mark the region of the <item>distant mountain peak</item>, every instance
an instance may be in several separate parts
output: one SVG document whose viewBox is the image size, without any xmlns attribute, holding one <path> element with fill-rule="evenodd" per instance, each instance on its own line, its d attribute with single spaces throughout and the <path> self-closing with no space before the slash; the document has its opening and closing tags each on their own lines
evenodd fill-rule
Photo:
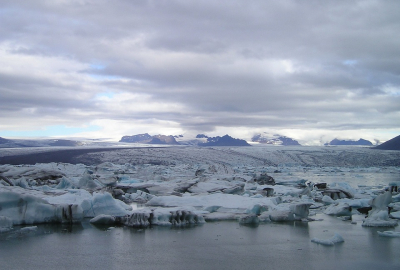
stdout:
<svg viewBox="0 0 400 270">
<path fill-rule="evenodd" d="M 152 136 L 147 133 L 143 133 L 145 134 L 140 134 L 129 136 L 123 136 L 119 142 L 132 143 L 153 144 L 170 144 L 175 145 L 179 144 L 175 139 L 175 137 L 171 135 L 156 135 Z"/>
<path fill-rule="evenodd" d="M 327 146 L 330 145 L 357 145 L 372 146 L 373 144 L 369 141 L 361 138 L 357 141 L 351 140 L 341 140 L 334 138 L 331 142 L 323 144 Z"/>
<path fill-rule="evenodd" d="M 245 140 L 239 139 L 234 138 L 228 135 L 225 135 L 221 137 L 220 136 L 214 137 L 207 137 L 207 142 L 203 143 L 200 143 L 199 146 L 251 146 Z"/>
<path fill-rule="evenodd" d="M 10 142 L 10 140 L 0 137 L 0 144 L 2 144 Z"/>
<path fill-rule="evenodd" d="M 380 145 L 375 147 L 376 149 L 387 150 L 400 150 L 400 135 L 399 135 L 385 142 Z"/>
<path fill-rule="evenodd" d="M 264 144 L 277 145 L 282 145 L 286 146 L 291 145 L 300 145 L 299 142 L 289 137 L 277 134 L 271 135 L 267 133 L 263 133 L 255 134 L 250 141 Z"/>
</svg>

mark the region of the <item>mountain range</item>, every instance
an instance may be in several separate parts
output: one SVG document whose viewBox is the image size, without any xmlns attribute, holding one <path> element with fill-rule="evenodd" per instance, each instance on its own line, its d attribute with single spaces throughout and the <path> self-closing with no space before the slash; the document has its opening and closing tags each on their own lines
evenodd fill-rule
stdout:
<svg viewBox="0 0 400 270">
<path fill-rule="evenodd" d="M 194 137 L 187 137 L 183 135 L 172 136 L 172 135 L 151 135 L 146 133 L 129 136 L 123 136 L 119 142 L 126 143 L 137 143 L 159 145 L 176 145 L 199 146 L 250 146 L 245 140 L 234 138 L 228 135 L 223 136 L 209 137 L 204 134 L 199 134 Z M 8 139 L 0 137 L 0 148 L 40 147 L 77 147 L 81 146 L 100 147 L 105 147 L 116 146 L 116 142 L 113 142 L 109 139 L 23 139 Z M 273 135 L 269 135 L 266 133 L 254 135 L 251 139 L 252 142 L 263 144 L 278 145 L 300 145 L 297 141 L 291 138 L 277 134 Z M 335 139 L 330 142 L 325 144 L 330 146 L 341 145 L 352 145 L 371 146 L 373 145 L 369 140 L 359 139 L 358 141 L 350 140 L 343 140 Z M 400 150 L 400 136 L 398 136 L 378 146 L 373 149 L 394 150 Z"/>
<path fill-rule="evenodd" d="M 300 145 L 299 142 L 291 138 L 277 134 L 271 135 L 267 133 L 263 132 L 265 133 L 260 133 L 253 136 L 251 139 L 252 142 L 256 142 L 264 144 L 277 145 L 281 145 L 285 146 L 292 145 Z"/>
<path fill-rule="evenodd" d="M 143 134 L 139 134 L 130 136 L 123 136 L 119 142 L 132 143 L 153 144 L 160 144 L 177 145 L 179 144 L 176 140 L 174 136 L 170 135 L 156 135 L 152 136 L 147 133 Z"/>
<path fill-rule="evenodd" d="M 214 137 L 207 137 L 207 142 L 197 144 L 200 146 L 252 146 L 245 141 L 246 140 L 232 138 L 232 137 L 228 135 L 225 135 L 221 137 L 220 136 Z"/>
</svg>

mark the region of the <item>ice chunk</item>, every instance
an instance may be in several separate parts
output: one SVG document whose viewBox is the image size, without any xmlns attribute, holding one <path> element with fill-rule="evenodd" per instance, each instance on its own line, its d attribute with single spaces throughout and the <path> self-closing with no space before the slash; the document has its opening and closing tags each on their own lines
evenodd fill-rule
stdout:
<svg viewBox="0 0 400 270">
<path fill-rule="evenodd" d="M 204 209 L 206 211 L 211 213 L 215 212 L 220 208 L 222 207 L 220 206 L 216 206 L 212 205 L 214 206 L 209 206 Z"/>
<path fill-rule="evenodd" d="M 338 203 L 332 204 L 323 212 L 328 215 L 345 216 L 351 216 L 351 212 L 352 210 L 351 206 L 348 205 L 350 204 L 340 202 Z"/>
<path fill-rule="evenodd" d="M 400 202 L 400 194 L 396 194 L 398 195 L 392 197 L 392 201 L 395 202 Z"/>
<path fill-rule="evenodd" d="M 58 222 L 80 222 L 83 217 L 83 213 L 82 209 L 79 205 L 67 204 L 61 204 L 55 205 L 51 204 L 45 200 L 32 194 L 19 187 L 14 187 L 10 190 L 0 190 L 0 215 L 5 216 L 12 220 L 13 225 Z"/>
<path fill-rule="evenodd" d="M 294 213 L 289 210 L 279 210 L 277 211 L 271 211 L 265 212 L 265 214 L 266 216 L 268 212 L 269 219 L 272 221 L 278 222 L 291 221 L 295 220 Z"/>
<path fill-rule="evenodd" d="M 392 218 L 396 219 L 400 219 L 400 211 L 396 212 L 389 213 L 391 214 L 389 216 Z"/>
<path fill-rule="evenodd" d="M 258 216 L 254 214 L 249 214 L 251 215 L 246 215 L 239 218 L 239 223 L 242 224 L 258 224 L 260 222 Z"/>
<path fill-rule="evenodd" d="M 117 216 L 123 216 L 127 215 L 132 208 L 121 201 L 113 198 L 110 193 L 106 192 L 102 193 L 93 193 L 93 200 L 89 204 L 90 207 L 85 214 L 86 217 L 96 216 L 100 214 L 103 214 Z"/>
<path fill-rule="evenodd" d="M 116 218 L 115 217 L 110 215 L 101 214 L 95 217 L 90 220 L 90 223 L 94 224 L 111 225 L 115 224 L 116 220 Z"/>
<path fill-rule="evenodd" d="M 309 208 L 311 204 L 307 203 L 304 203 L 300 204 L 294 204 L 290 206 L 291 213 L 292 211 L 294 215 L 294 217 L 297 220 L 308 218 L 309 212 Z"/>
<path fill-rule="evenodd" d="M 310 241 L 312 242 L 323 245 L 328 246 L 333 246 L 337 243 L 345 242 L 342 236 L 337 233 L 335 233 L 335 234 L 332 238 L 328 239 L 322 239 L 314 238 Z"/>
<path fill-rule="evenodd" d="M 19 230 L 20 233 L 27 233 L 35 231 L 37 231 L 38 227 L 36 226 L 27 226 L 29 227 L 24 227 Z"/>
<path fill-rule="evenodd" d="M 268 210 L 268 206 L 257 204 L 255 204 L 255 205 L 246 209 L 246 213 L 249 214 L 253 214 L 258 215 Z"/>
<path fill-rule="evenodd" d="M 266 219 L 268 216 L 271 221 L 279 222 L 300 220 L 307 219 L 309 214 L 309 208 L 311 204 L 307 203 L 302 203 L 298 204 L 290 204 L 282 205 L 276 209 L 273 209 L 269 211 L 262 213 L 262 219 Z"/>
<path fill-rule="evenodd" d="M 216 212 L 212 212 L 214 213 L 204 214 L 205 221 L 214 221 L 231 220 L 236 220 L 240 217 L 237 214 L 233 213 Z"/>
<path fill-rule="evenodd" d="M 348 183 L 344 182 L 336 182 L 328 186 L 330 187 L 328 188 L 332 188 L 341 190 L 347 196 L 352 199 L 357 192 L 357 190 L 350 186 Z"/>
<path fill-rule="evenodd" d="M 99 181 L 93 178 L 92 174 L 88 171 L 86 171 L 79 181 L 78 183 L 78 187 L 81 188 L 83 188 L 91 190 L 99 189 L 103 187 L 104 185 Z"/>
<path fill-rule="evenodd" d="M 67 189 L 74 188 L 75 186 L 73 182 L 69 179 L 65 177 L 62 177 L 60 181 L 56 187 L 58 189 Z"/>
<path fill-rule="evenodd" d="M 148 227 L 149 225 L 176 226 L 182 226 L 192 224 L 201 224 L 205 222 L 203 216 L 199 214 L 192 208 L 165 208 L 161 209 L 143 209 L 137 210 L 132 213 L 124 218 L 122 222 L 124 225 L 134 227 Z"/>
<path fill-rule="evenodd" d="M 378 235 L 380 236 L 387 237 L 391 237 L 395 238 L 396 237 L 400 237 L 400 232 L 390 231 L 386 231 L 380 232 L 382 231 L 377 231 Z"/>
<path fill-rule="evenodd" d="M 126 200 L 134 202 L 145 203 L 150 200 L 155 196 L 148 193 L 141 191 L 142 190 L 137 190 L 136 193 L 132 193 L 132 194 L 127 193 L 124 195 L 123 196 L 125 199 Z"/>
<path fill-rule="evenodd" d="M 373 227 L 393 227 L 398 225 L 397 221 L 390 219 L 388 211 L 388 206 L 392 200 L 392 195 L 390 191 L 387 191 L 386 193 L 379 195 L 371 201 L 372 210 L 369 211 L 368 216 L 363 222 L 362 226 Z"/>
<path fill-rule="evenodd" d="M 335 203 L 335 199 L 334 201 L 330 196 L 324 195 L 322 198 L 322 202 L 324 202 L 326 204 L 331 204 Z"/>
<path fill-rule="evenodd" d="M 0 216 L 0 233 L 3 232 L 4 232 L 8 231 L 12 229 L 13 223 L 11 219 L 7 217 L 3 216 Z"/>
</svg>

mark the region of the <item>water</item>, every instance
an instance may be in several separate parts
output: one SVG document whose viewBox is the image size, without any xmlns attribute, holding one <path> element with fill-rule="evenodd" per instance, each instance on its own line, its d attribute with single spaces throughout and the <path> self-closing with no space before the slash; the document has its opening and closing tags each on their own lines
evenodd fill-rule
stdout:
<svg viewBox="0 0 400 270">
<path fill-rule="evenodd" d="M 110 228 L 96 227 L 86 222 L 74 226 L 58 225 L 39 225 L 37 231 L 24 235 L 10 233 L 0 234 L 0 269 L 154 269 L 272 269 L 400 269 L 400 238 L 386 238 L 378 236 L 376 231 L 381 229 L 361 227 L 360 216 L 355 216 L 357 225 L 324 215 L 317 215 L 316 218 L 321 218 L 325 220 L 306 223 L 300 222 L 262 224 L 256 227 L 242 226 L 235 222 L 213 222 L 198 226 L 181 228 L 161 227 L 138 229 L 123 227 Z M 309 241 L 314 237 L 325 239 L 332 237 L 335 232 L 341 234 L 346 241 L 329 248 Z"/>
</svg>

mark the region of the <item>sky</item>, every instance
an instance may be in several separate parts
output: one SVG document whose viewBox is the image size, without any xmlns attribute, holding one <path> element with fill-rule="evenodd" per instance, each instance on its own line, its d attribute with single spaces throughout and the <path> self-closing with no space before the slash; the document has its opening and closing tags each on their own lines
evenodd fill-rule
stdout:
<svg viewBox="0 0 400 270">
<path fill-rule="evenodd" d="M 205 133 L 210 136 L 229 134 L 234 137 L 249 139 L 255 134 L 264 132 L 289 136 L 305 144 L 321 144 L 334 138 L 349 139 L 388 140 L 400 134 L 400 1 L 300 0 L 261 1 L 211 0 L 194 1 L 190 0 L 34 0 L 30 1 L 0 0 L 0 136 L 8 138 L 55 136 L 120 139 L 124 135 L 131 135 L 143 133 L 172 135 Z"/>
</svg>

